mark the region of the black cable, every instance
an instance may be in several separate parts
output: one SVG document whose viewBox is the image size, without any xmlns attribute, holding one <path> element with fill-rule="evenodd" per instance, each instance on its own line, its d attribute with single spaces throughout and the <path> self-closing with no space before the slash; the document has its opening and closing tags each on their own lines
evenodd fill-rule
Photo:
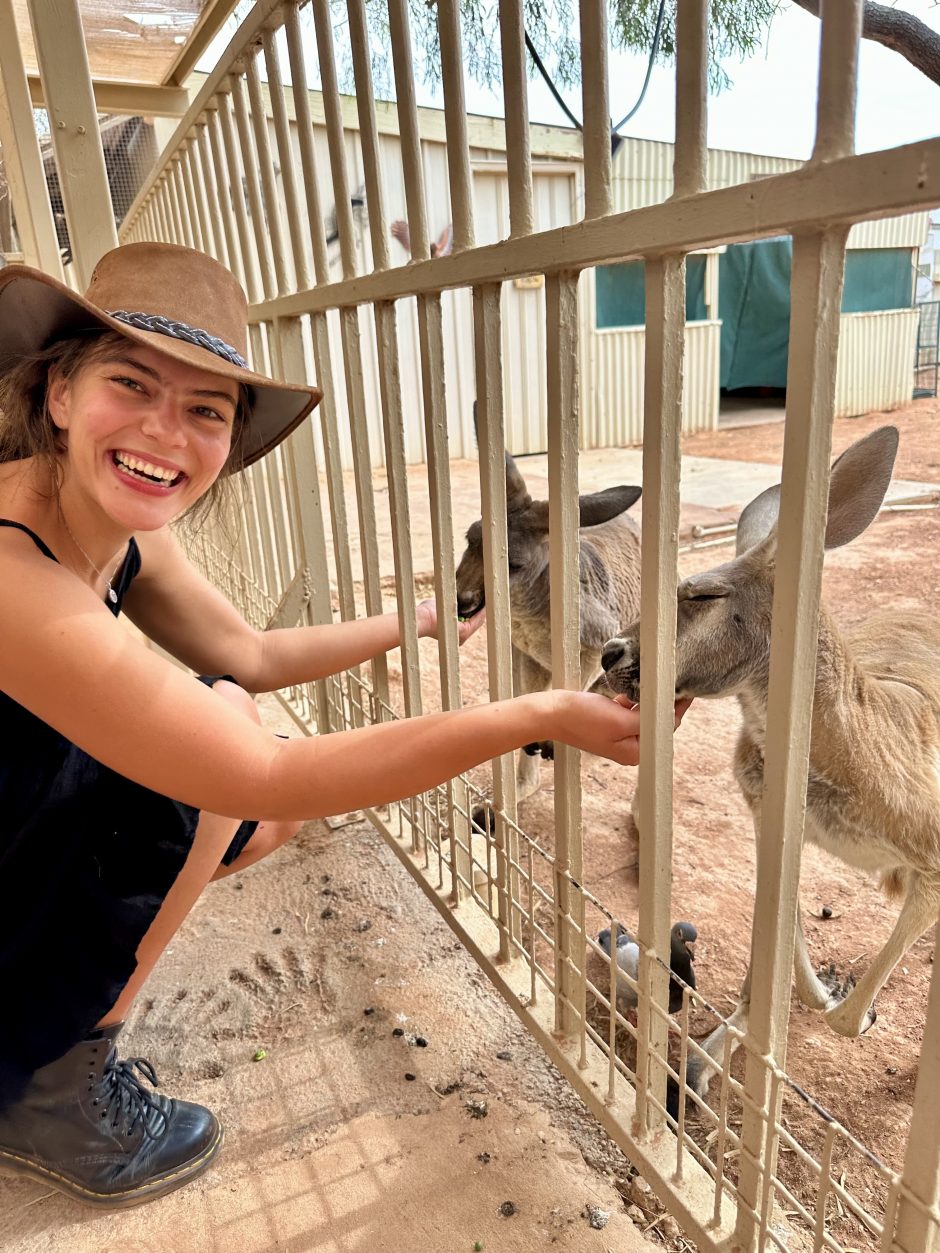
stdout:
<svg viewBox="0 0 940 1253">
<path fill-rule="evenodd" d="M 526 47 L 532 59 L 556 101 L 578 131 L 582 131 L 582 125 L 572 113 L 559 93 L 540 58 L 527 32 L 525 32 L 525 41 Z"/>
<path fill-rule="evenodd" d="M 645 80 L 639 98 L 633 107 L 612 129 L 612 135 L 615 136 L 622 126 L 634 116 L 641 106 L 645 97 L 648 88 L 655 59 L 658 53 L 664 21 L 665 5 L 665 0 L 660 0 L 660 5 L 658 13 L 653 42 L 648 62 Z"/>
</svg>

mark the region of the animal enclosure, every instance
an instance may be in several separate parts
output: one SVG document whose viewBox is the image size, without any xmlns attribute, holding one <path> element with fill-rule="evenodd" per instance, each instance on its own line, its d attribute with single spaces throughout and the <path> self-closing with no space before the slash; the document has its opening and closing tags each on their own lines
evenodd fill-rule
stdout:
<svg viewBox="0 0 940 1253">
<path fill-rule="evenodd" d="M 446 411 L 455 386 L 444 352 L 442 293 L 470 290 L 479 439 L 489 696 L 503 698 L 512 687 L 502 371 L 501 288 L 517 278 L 540 274 L 544 287 L 553 681 L 559 686 L 580 686 L 578 518 L 578 274 L 601 263 L 641 257 L 646 261 L 645 403 L 642 542 L 643 764 L 639 772 L 639 918 L 617 918 L 585 877 L 591 781 L 572 749 L 555 749 L 552 840 L 537 841 L 518 817 L 512 760 L 494 762 L 491 788 L 465 778 L 369 817 L 546 1051 L 702 1250 L 859 1247 L 838 1235 L 837 1217 L 852 1213 L 870 1249 L 922 1253 L 936 1240 L 940 1044 L 940 978 L 935 969 L 904 1168 L 889 1168 L 792 1084 L 785 1070 L 820 569 L 846 237 L 854 221 L 886 218 L 940 202 L 940 139 L 868 156 L 852 155 L 861 3 L 851 0 L 822 6 L 817 147 L 806 166 L 750 184 L 706 190 L 706 5 L 679 2 L 674 195 L 665 204 L 612 212 L 605 2 L 584 0 L 580 6 L 584 131 L 584 218 L 562 229 L 534 232 L 522 4 L 499 5 L 510 215 L 509 238 L 477 247 L 457 4 L 438 4 L 453 251 L 431 257 L 407 6 L 388 0 L 388 18 L 413 261 L 392 266 L 377 139 L 368 29 L 362 0 L 348 0 L 347 13 L 359 115 L 357 140 L 367 190 L 372 269 L 357 271 L 347 153 L 329 5 L 312 0 L 342 275 L 331 277 L 309 113 L 307 59 L 297 4 L 259 0 L 207 82 L 125 221 L 124 240 L 163 239 L 207 249 L 234 269 L 250 293 L 253 356 L 288 379 L 315 377 L 324 394 L 316 441 L 307 427 L 247 474 L 243 508 L 218 533 L 195 542 L 210 574 L 258 626 L 378 612 L 394 590 L 403 627 L 400 679 L 385 660 L 283 696 L 302 729 L 320 733 L 461 703 L 456 634 L 455 534 Z M 689 1095 L 685 1082 L 707 996 L 686 991 L 677 1015 L 668 1014 L 673 836 L 672 775 L 679 459 L 685 315 L 684 260 L 690 251 L 784 233 L 794 235 L 788 409 L 766 748 L 765 845 L 756 885 L 755 978 L 742 1072 L 731 1067 L 730 1033 L 709 1101 Z M 397 313 L 405 300 L 416 301 L 428 470 L 427 510 L 434 551 L 433 589 L 444 630 L 437 658 L 418 648 L 414 616 L 413 520 L 405 464 Z M 623 922 L 638 936 L 637 1024 L 611 1011 L 618 984 L 596 941 L 599 930 Z M 388 494 L 378 507 L 363 386 L 365 345 L 374 345 Z M 338 454 L 341 428 L 350 432 L 357 525 L 351 527 Z M 835 1166 L 851 1156 L 866 1162 L 868 1187 L 856 1195 Z M 387 515 L 394 558 L 394 586 L 382 576 L 377 535 Z M 345 403 L 340 411 L 331 364 L 336 343 L 343 361 Z M 808 1110 L 821 1134 L 809 1135 L 793 1103 Z M 298 120 L 299 152 L 289 143 L 288 106 Z M 262 69 L 271 94 L 272 126 L 261 98 Z M 688 1099 L 670 1103 L 670 1080 Z"/>
</svg>

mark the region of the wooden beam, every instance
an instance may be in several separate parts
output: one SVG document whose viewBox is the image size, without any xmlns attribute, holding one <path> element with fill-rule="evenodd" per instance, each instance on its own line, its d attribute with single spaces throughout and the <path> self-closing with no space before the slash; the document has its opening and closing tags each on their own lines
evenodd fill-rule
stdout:
<svg viewBox="0 0 940 1253">
<path fill-rule="evenodd" d="M 92 88 L 97 109 L 103 113 L 131 116 L 162 117 L 183 117 L 190 106 L 190 94 L 185 88 L 161 86 L 141 83 L 92 80 Z M 33 107 L 42 108 L 47 107 L 40 77 L 32 73 L 28 77 L 29 91 Z"/>
<path fill-rule="evenodd" d="M 78 285 L 83 290 L 99 257 L 118 244 L 79 7 L 78 0 L 28 0 L 38 64 L 47 105 L 52 139 Z"/>
<path fill-rule="evenodd" d="M 10 0 L 0 0 L 0 145 L 24 261 L 58 278 L 63 277 L 58 244 L 38 140 L 35 130 L 21 49 L 16 29 L 15 15 Z"/>
<path fill-rule="evenodd" d="M 163 80 L 164 86 L 170 88 L 181 86 L 193 71 L 196 64 L 235 9 L 237 0 L 207 0 L 197 22 Z"/>
</svg>

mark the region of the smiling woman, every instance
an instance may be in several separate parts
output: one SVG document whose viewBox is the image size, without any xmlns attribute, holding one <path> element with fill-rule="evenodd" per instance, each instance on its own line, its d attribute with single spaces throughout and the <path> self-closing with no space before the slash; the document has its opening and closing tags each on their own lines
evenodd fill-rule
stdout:
<svg viewBox="0 0 940 1253">
<path fill-rule="evenodd" d="M 7 1029 L 0 1036 L 0 1168 L 35 1179 L 91 1204 L 113 1207 L 137 1204 L 181 1186 L 209 1166 L 222 1141 L 221 1125 L 207 1108 L 157 1095 L 151 1063 L 118 1061 L 114 1043 L 124 1017 L 152 967 L 207 884 L 278 849 L 306 819 L 415 796 L 475 765 L 532 741 L 554 739 L 633 765 L 638 758 L 638 714 L 600 695 L 557 691 L 309 739 L 284 741 L 263 731 L 250 694 L 315 681 L 400 645 L 398 612 L 336 624 L 258 633 L 186 559 L 169 524 L 205 500 L 234 470 L 261 457 L 292 431 L 320 399 L 313 388 L 284 385 L 248 369 L 246 297 L 227 270 L 201 253 L 171 245 L 135 243 L 102 257 L 84 297 L 26 266 L 0 271 L 0 841 L 0 977 Z M 204 681 L 171 664 L 115 624 L 122 611 L 149 638 Z M 428 600 L 415 609 L 418 635 L 437 636 L 437 608 Z M 456 629 L 461 643 L 483 623 L 482 610 Z"/>
</svg>

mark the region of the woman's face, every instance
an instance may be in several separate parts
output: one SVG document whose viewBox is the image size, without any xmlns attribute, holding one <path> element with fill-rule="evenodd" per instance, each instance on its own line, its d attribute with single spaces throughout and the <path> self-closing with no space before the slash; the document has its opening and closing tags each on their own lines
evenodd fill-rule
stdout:
<svg viewBox="0 0 940 1253">
<path fill-rule="evenodd" d="M 48 409 L 65 442 L 63 491 L 84 495 L 87 504 L 96 503 L 113 520 L 132 531 L 158 529 L 196 503 L 219 477 L 230 453 L 239 389 L 235 382 L 176 361 L 156 351 L 127 341 L 99 360 L 88 361 L 69 380 L 53 377 L 48 390 Z"/>
</svg>

